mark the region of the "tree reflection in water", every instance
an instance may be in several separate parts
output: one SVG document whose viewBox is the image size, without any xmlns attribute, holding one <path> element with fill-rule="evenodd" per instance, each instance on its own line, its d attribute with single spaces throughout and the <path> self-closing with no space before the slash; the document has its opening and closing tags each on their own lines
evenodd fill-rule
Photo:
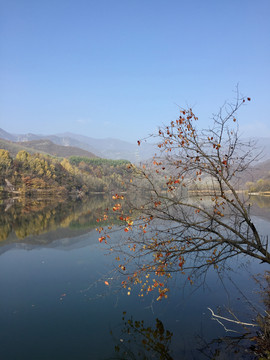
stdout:
<svg viewBox="0 0 270 360">
<path fill-rule="evenodd" d="M 247 326 L 248 324 L 239 320 L 237 316 L 231 309 L 227 309 L 228 313 L 228 317 L 219 317 L 220 326 L 226 324 L 226 319 L 230 318 L 235 324 L 229 322 L 231 330 L 227 329 L 226 336 L 222 336 L 209 340 L 208 334 L 195 335 L 194 342 L 194 347 L 188 350 L 183 349 L 180 344 L 179 339 L 173 339 L 173 332 L 166 329 L 161 320 L 156 319 L 154 325 L 150 326 L 143 320 L 133 320 L 133 318 L 126 319 L 126 312 L 123 313 L 121 330 L 116 335 L 116 331 L 111 332 L 115 343 L 115 356 L 109 359 L 120 359 L 131 360 L 135 359 L 146 360 L 150 359 L 167 360 L 185 359 L 238 360 L 242 359 L 249 360 L 270 360 L 270 273 L 265 271 L 265 275 L 256 276 L 255 280 L 259 285 L 261 289 L 260 293 L 261 301 L 264 305 L 264 309 L 256 309 L 255 304 L 249 303 L 250 310 L 256 323 L 255 326 Z"/>
<path fill-rule="evenodd" d="M 151 359 L 162 360 L 193 359 L 228 360 L 226 359 L 238 360 L 242 359 L 249 360 L 256 360 L 254 359 L 266 360 L 270 359 L 270 353 L 265 349 L 262 351 L 258 346 L 257 338 L 254 333 L 246 332 L 240 335 L 226 336 L 214 339 L 208 342 L 201 336 L 196 338 L 197 348 L 188 354 L 183 352 L 182 356 L 178 354 L 174 358 L 171 343 L 174 332 L 165 329 L 161 320 L 157 319 L 154 326 L 147 326 L 143 320 L 133 320 L 133 318 L 126 320 L 124 311 L 122 319 L 123 323 L 120 334 L 117 336 L 111 331 L 113 337 L 116 345 L 114 350 L 115 354 L 110 360 L 147 360 Z M 259 332 L 256 333 L 259 337 Z"/>
<path fill-rule="evenodd" d="M 214 339 L 207 343 L 204 339 L 200 338 L 201 347 L 198 348 L 198 350 L 206 359 L 217 360 L 225 360 L 229 359 L 238 360 L 242 359 L 249 360 L 254 360 L 258 358 L 252 349 L 251 344 L 252 339 L 249 332 L 238 336 L 228 336 Z"/>
<path fill-rule="evenodd" d="M 123 326 L 121 329 L 120 339 L 114 339 L 116 343 L 115 348 L 115 357 L 110 359 L 145 360 L 150 359 L 169 360 L 173 360 L 170 348 L 171 340 L 173 333 L 165 329 L 162 322 L 158 319 L 156 319 L 155 326 L 147 326 L 144 322 L 144 320 L 139 321 L 132 318 L 126 320 L 126 312 L 123 312 L 123 318 L 122 316 Z M 112 336 L 115 335 L 111 332 Z"/>
<path fill-rule="evenodd" d="M 0 240 L 4 245 L 8 237 L 8 241 L 24 242 L 28 236 L 42 234 L 57 228 L 82 229 L 96 229 L 98 213 L 103 214 L 105 208 L 110 206 L 110 198 L 102 196 L 93 196 L 82 200 L 64 201 L 60 199 L 22 199 L 3 201 L 0 205 Z M 177 342 L 177 339 L 173 339 L 173 332 L 165 329 L 165 325 L 157 318 L 153 326 L 146 325 L 143 320 L 137 322 L 131 318 L 127 320 L 123 313 L 123 325 L 120 336 L 115 337 L 115 356 L 111 359 L 181 359 L 181 356 L 175 355 L 177 348 L 172 341 Z M 270 289 L 269 276 L 265 287 L 262 291 L 265 295 L 265 304 L 266 312 L 258 320 L 261 329 L 256 333 L 246 333 L 231 337 L 227 336 L 209 341 L 198 337 L 197 348 L 199 352 L 194 349 L 194 354 L 191 358 L 198 359 L 205 358 L 221 360 L 226 359 L 253 359 L 257 358 L 270 359 Z M 260 215 L 260 208 L 270 208 L 269 198 L 252 197 L 254 211 L 254 215 Z M 269 216 L 270 212 L 264 212 L 265 216 Z M 30 241 L 42 241 L 33 239 Z M 51 241 L 48 237 L 47 242 Z"/>
<path fill-rule="evenodd" d="M 91 229 L 96 227 L 97 212 L 103 212 L 105 207 L 109 206 L 110 198 L 102 196 L 93 196 L 82 199 L 71 200 L 58 198 L 44 199 L 31 199 L 23 198 L 3 200 L 0 203 L 0 241 L 4 242 L 14 231 L 13 241 L 22 240 L 31 235 L 38 235 L 61 228 L 65 228 L 80 229 L 84 228 Z"/>
<path fill-rule="evenodd" d="M 238 359 L 253 360 L 257 359 L 262 360 L 270 360 L 270 272 L 266 271 L 263 275 L 258 275 L 253 277 L 254 279 L 260 287 L 261 300 L 264 305 L 264 312 L 260 311 L 253 306 L 253 309 L 257 324 L 256 328 L 248 328 L 242 322 L 242 332 L 240 328 L 237 336 L 226 336 L 214 339 L 209 342 L 205 341 L 202 337 L 198 338 L 201 345 L 198 349 L 206 358 L 214 360 Z M 234 317 L 234 318 L 238 320 L 234 314 L 230 312 Z"/>
</svg>

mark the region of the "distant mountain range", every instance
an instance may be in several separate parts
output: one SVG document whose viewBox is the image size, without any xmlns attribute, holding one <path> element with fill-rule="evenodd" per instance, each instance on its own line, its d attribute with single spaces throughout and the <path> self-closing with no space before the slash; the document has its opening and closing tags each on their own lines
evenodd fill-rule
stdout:
<svg viewBox="0 0 270 360">
<path fill-rule="evenodd" d="M 81 135 L 74 134 L 68 132 L 60 134 L 48 135 L 30 134 L 11 134 L 0 128 L 0 139 L 10 141 L 21 147 L 25 147 L 35 152 L 38 151 L 44 152 L 59 156 L 67 156 L 76 155 L 92 157 L 99 157 L 111 159 L 125 159 L 130 161 L 136 163 L 149 159 L 154 155 L 155 150 L 153 145 L 149 144 L 143 144 L 139 147 L 135 144 L 120 140 L 111 138 L 101 139 L 97 139 Z M 79 154 L 74 154 L 74 151 L 78 153 L 78 148 L 86 152 Z M 56 148 L 55 144 L 66 148 L 66 152 L 61 148 Z M 60 152 L 63 152 L 63 155 L 56 155 Z M 68 148 L 72 148 L 68 152 Z"/>
<path fill-rule="evenodd" d="M 47 139 L 29 141 L 21 142 L 13 142 L 9 140 L 4 140 L 0 138 L 0 148 L 8 150 L 11 156 L 15 157 L 20 150 L 24 150 L 31 154 L 36 153 L 49 154 L 58 157 L 82 156 L 93 158 L 98 158 L 95 154 L 79 148 L 70 146 L 63 146 L 55 144 L 51 141 Z"/>
<path fill-rule="evenodd" d="M 96 158 L 97 157 L 94 153 L 90 152 L 78 147 L 70 146 L 66 146 L 58 145 L 51 141 L 51 140 L 44 138 L 46 139 L 28 141 L 20 142 L 16 143 L 18 144 L 25 147 L 34 149 L 39 152 L 42 152 L 50 154 L 55 156 L 62 157 L 79 156 L 83 156 L 92 158 Z"/>
<path fill-rule="evenodd" d="M 8 140 L 13 142 L 15 146 L 14 151 L 18 148 L 24 147 L 33 152 L 43 152 L 58 156 L 66 156 L 77 155 L 91 157 L 99 157 L 111 159 L 125 159 L 134 163 L 138 163 L 152 158 L 156 150 L 154 144 L 142 143 L 140 147 L 135 144 L 120 140 L 111 138 L 101 139 L 97 139 L 68 132 L 50 135 L 44 135 L 28 133 L 29 134 L 11 134 L 0 128 L 0 139 Z M 262 151 L 261 162 L 270 159 L 270 138 L 256 138 L 257 144 L 256 148 Z"/>
</svg>

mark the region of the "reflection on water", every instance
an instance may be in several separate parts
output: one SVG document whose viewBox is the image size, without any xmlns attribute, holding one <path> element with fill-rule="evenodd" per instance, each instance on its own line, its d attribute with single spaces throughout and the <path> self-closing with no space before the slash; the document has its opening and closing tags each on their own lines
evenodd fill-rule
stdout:
<svg viewBox="0 0 270 360">
<path fill-rule="evenodd" d="M 31 199 L 21 198 L 4 200 L 0 200 L 0 242 L 3 242 L 9 238 L 11 234 L 13 235 L 9 240 L 15 241 L 22 240 L 32 235 L 38 235 L 61 228 L 67 228 L 77 230 L 87 229 L 88 230 L 96 227 L 96 220 L 99 214 L 103 214 L 105 209 L 111 205 L 111 201 L 110 197 L 101 195 L 97 195 L 87 198 L 70 201 L 65 201 L 60 198 L 53 199 Z M 260 216 L 270 220 L 270 197 L 260 196 L 251 196 L 252 214 L 256 216 Z"/>
<path fill-rule="evenodd" d="M 255 196 L 250 196 L 251 202 L 251 204 L 259 207 L 260 208 L 270 209 L 270 196 L 257 196 L 253 195 Z"/>
<path fill-rule="evenodd" d="M 167 301 L 155 302 L 156 296 L 139 298 L 134 290 L 128 297 L 126 289 L 121 289 L 121 280 L 114 275 L 114 256 L 104 256 L 104 251 L 98 241 L 98 234 L 90 231 L 97 226 L 96 219 L 110 203 L 110 198 L 96 196 L 82 201 L 62 202 L 58 200 L 11 200 L 0 203 L 0 234 L 1 238 L 0 249 L 0 358 L 6 360 L 22 360 L 149 359 L 228 359 L 240 359 L 243 352 L 236 353 L 237 347 L 226 347 L 229 338 L 223 327 L 212 319 L 207 307 L 211 307 L 217 313 L 226 316 L 225 308 L 231 309 L 240 319 L 250 322 L 257 318 L 248 301 L 263 313 L 264 309 L 258 294 L 258 286 L 251 279 L 251 274 L 265 271 L 266 267 L 253 260 L 246 266 L 235 262 L 231 273 L 219 279 L 216 271 L 210 272 L 204 286 L 189 285 L 181 274 L 172 281 Z M 270 233 L 269 201 L 254 196 L 252 210 L 260 230 L 264 234 Z M 234 336 L 233 341 L 241 340 L 243 329 L 236 328 L 241 333 Z M 111 242 L 119 241 L 119 232 L 112 234 Z M 69 251 L 62 251 L 67 242 Z M 225 338 L 226 342 L 219 342 L 219 338 Z M 29 246 L 24 247 L 17 245 L 23 243 Z M 244 348 L 244 359 L 248 358 Z"/>
<path fill-rule="evenodd" d="M 173 336 L 173 332 L 165 329 L 162 321 L 157 318 L 152 326 L 147 323 L 143 320 L 133 320 L 133 316 L 126 320 L 126 311 L 123 314 L 121 327 L 117 334 L 117 328 L 110 332 L 115 342 L 115 355 L 110 359 L 141 360 L 148 360 L 152 359 L 161 360 L 174 360 L 179 359 L 179 352 L 176 358 L 171 347 L 172 340 L 177 341 Z M 196 348 L 193 349 L 194 357 L 190 353 L 188 357 L 196 359 L 203 358 L 214 360 L 225 360 L 230 359 L 239 360 L 245 358 L 245 360 L 254 360 L 254 351 L 256 344 L 254 336 L 254 330 L 251 334 L 246 327 L 241 334 L 234 334 L 234 336 L 229 335 L 212 339 L 208 342 L 201 336 L 195 336 L 196 342 Z M 256 351 L 257 355 L 267 356 L 267 354 Z M 181 358 L 186 358 L 183 352 Z"/>
<path fill-rule="evenodd" d="M 270 221 L 270 196 L 251 196 L 250 199 L 251 207 L 251 211 L 252 215 L 258 216 L 267 220 Z"/>
<path fill-rule="evenodd" d="M 149 359 L 166 360 L 172 360 L 170 346 L 173 333 L 165 329 L 162 321 L 156 318 L 154 326 L 150 326 L 143 320 L 133 320 L 133 318 L 126 320 L 126 312 L 124 312 L 122 319 L 123 324 L 120 330 L 122 332 L 116 336 L 111 330 L 111 334 L 115 341 L 115 355 L 112 359 L 141 359 L 145 360 Z"/>
<path fill-rule="evenodd" d="M 27 199 L 23 198 L 14 200 L 2 201 L 0 205 L 0 241 L 6 241 L 11 234 L 14 236 L 9 240 L 22 240 L 31 235 L 38 235 L 61 228 L 84 229 L 88 229 L 95 228 L 96 222 L 97 214 L 109 206 L 109 201 L 108 197 L 100 196 L 93 196 L 84 200 L 64 201 L 51 199 L 47 200 L 41 199 Z"/>
<path fill-rule="evenodd" d="M 229 359 L 240 360 L 244 359 L 247 360 L 255 360 L 254 352 L 252 350 L 252 342 L 250 334 L 244 334 L 236 336 L 226 336 L 214 339 L 207 343 L 202 338 L 201 340 L 202 346 L 197 350 L 204 355 L 206 359 L 217 360 L 225 360 Z"/>
</svg>

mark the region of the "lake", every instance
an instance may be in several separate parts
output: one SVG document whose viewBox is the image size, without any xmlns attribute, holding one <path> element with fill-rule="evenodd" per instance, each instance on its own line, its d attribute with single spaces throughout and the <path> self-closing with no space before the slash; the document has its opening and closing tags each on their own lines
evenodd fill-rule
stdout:
<svg viewBox="0 0 270 360">
<path fill-rule="evenodd" d="M 263 305 L 260 297 L 258 284 L 253 280 L 252 275 L 264 272 L 269 267 L 254 260 L 250 261 L 244 258 L 234 260 L 231 271 L 219 276 L 215 270 L 209 273 L 204 283 L 195 283 L 191 287 L 182 274 L 172 281 L 168 299 L 156 302 L 156 296 L 138 297 L 137 292 L 133 291 L 127 296 L 128 290 L 121 288 L 121 276 L 114 270 L 114 256 L 104 255 L 105 249 L 98 241 L 96 218 L 110 202 L 109 198 L 98 196 L 80 201 L 65 202 L 60 200 L 3 200 L 0 205 L 1 216 L 0 225 L 0 359 L 9 360 L 17 360 L 138 359 L 204 359 L 208 358 L 225 359 L 250 359 L 249 354 L 242 351 L 247 344 L 244 340 L 239 346 L 230 348 L 230 338 L 225 346 L 215 341 L 219 337 L 234 336 L 237 340 L 245 331 L 241 326 L 223 322 L 226 327 L 238 332 L 226 332 L 221 324 L 211 319 L 209 307 L 216 313 L 232 318 L 232 315 L 225 309 L 231 309 L 240 320 L 247 322 L 253 321 L 257 315 L 254 308 L 263 313 Z M 263 235 L 270 234 L 270 202 L 268 198 L 253 197 L 253 214 L 255 223 Z M 116 232 L 111 242 L 123 236 Z"/>
</svg>

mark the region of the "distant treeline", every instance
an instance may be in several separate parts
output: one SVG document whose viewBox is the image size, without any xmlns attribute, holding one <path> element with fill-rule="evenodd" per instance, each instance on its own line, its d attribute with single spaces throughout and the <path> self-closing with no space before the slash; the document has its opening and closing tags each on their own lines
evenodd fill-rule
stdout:
<svg viewBox="0 0 270 360">
<path fill-rule="evenodd" d="M 126 160 L 116 160 L 97 158 L 91 158 L 79 156 L 70 156 L 69 159 L 70 163 L 77 166 L 82 162 L 83 162 L 88 165 L 93 166 L 111 166 L 115 167 L 124 165 L 128 165 L 130 162 Z"/>
<path fill-rule="evenodd" d="M 86 157 L 58 158 L 47 155 L 35 154 L 30 154 L 24 150 L 19 151 L 13 159 L 8 151 L 0 148 L 0 191 L 10 193 L 10 192 L 30 195 L 34 193 L 63 193 L 67 194 L 76 193 L 85 194 L 93 192 L 101 192 L 125 190 L 123 180 L 130 176 L 128 166 L 129 162 L 124 160 L 91 159 Z"/>
<path fill-rule="evenodd" d="M 255 182 L 247 182 L 246 184 L 249 192 L 270 192 L 270 179 L 260 179 Z"/>
</svg>

